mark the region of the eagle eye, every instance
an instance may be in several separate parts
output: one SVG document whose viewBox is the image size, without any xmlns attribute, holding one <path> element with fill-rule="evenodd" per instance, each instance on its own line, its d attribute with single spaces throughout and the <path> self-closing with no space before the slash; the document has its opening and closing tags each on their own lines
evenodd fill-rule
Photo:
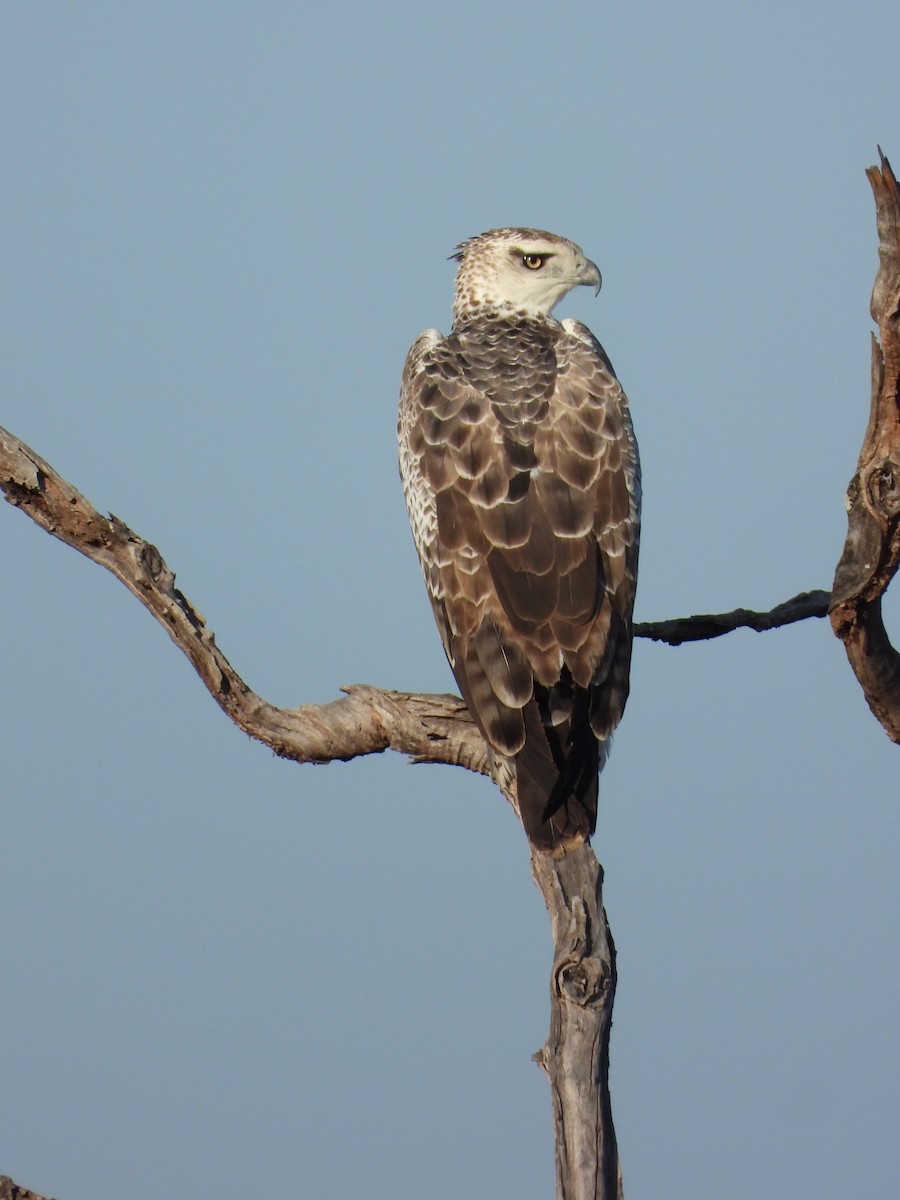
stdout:
<svg viewBox="0 0 900 1200">
<path fill-rule="evenodd" d="M 524 253 L 521 260 L 526 268 L 533 271 L 541 269 L 545 262 L 547 256 L 539 254 Z"/>
</svg>

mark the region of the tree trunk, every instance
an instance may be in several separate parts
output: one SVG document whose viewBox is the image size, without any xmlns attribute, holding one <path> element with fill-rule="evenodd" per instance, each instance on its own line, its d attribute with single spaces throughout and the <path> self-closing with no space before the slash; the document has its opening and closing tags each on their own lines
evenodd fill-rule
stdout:
<svg viewBox="0 0 900 1200">
<path fill-rule="evenodd" d="M 609 1092 L 609 1046 L 616 979 L 615 949 L 602 900 L 603 871 L 589 843 L 558 858 L 532 849 L 532 873 L 548 908 L 554 942 L 554 957 L 551 978 L 551 1020 L 547 1042 L 534 1057 L 550 1080 L 555 1131 L 558 1200 L 621 1200 L 622 1186 Z"/>
</svg>

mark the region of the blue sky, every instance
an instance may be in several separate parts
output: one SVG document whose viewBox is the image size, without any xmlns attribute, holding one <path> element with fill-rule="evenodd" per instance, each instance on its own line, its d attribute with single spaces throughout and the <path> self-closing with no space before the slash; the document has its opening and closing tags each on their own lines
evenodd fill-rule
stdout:
<svg viewBox="0 0 900 1200">
<path fill-rule="evenodd" d="M 873 205 L 864 173 L 880 144 L 899 161 L 896 4 L 752 4 L 373 5 L 10 3 L 0 7 L 5 347 L 1 420 L 83 491 L 157 545 L 235 666 L 261 695 L 281 705 L 328 701 L 348 682 L 442 692 L 452 686 L 418 573 L 396 473 L 395 407 L 404 353 L 421 328 L 448 328 L 455 243 L 492 225 L 536 224 L 577 240 L 602 269 L 605 289 L 565 301 L 602 339 L 631 398 L 646 482 L 638 619 L 774 604 L 802 589 L 829 586 L 846 527 L 843 500 L 868 416 L 869 294 L 876 264 Z M 552 1196 L 549 1091 L 530 1057 L 546 1035 L 550 936 L 522 834 L 489 783 L 446 767 L 410 767 L 396 756 L 304 769 L 278 760 L 229 725 L 162 631 L 113 579 L 5 507 L 0 511 L 4 895 L 1 915 L 0 1172 L 61 1200 L 155 1197 L 162 1174 L 199 1197 L 270 1191 L 329 1198 Z M 897 753 L 871 717 L 826 622 L 677 649 L 638 645 L 630 704 L 602 783 L 597 847 L 620 961 L 611 1068 L 627 1200 L 817 1196 L 893 1197 L 897 1182 Z"/>
</svg>

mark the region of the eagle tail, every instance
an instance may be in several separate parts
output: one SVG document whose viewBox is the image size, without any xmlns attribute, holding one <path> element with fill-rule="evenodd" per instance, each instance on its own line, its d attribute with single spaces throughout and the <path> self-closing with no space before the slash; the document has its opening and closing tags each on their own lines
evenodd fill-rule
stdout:
<svg viewBox="0 0 900 1200">
<path fill-rule="evenodd" d="M 525 722 L 525 745 L 515 757 L 517 795 L 522 822 L 530 841 L 539 849 L 559 853 L 588 839 L 596 826 L 601 745 L 590 726 L 588 692 L 573 688 L 564 699 L 567 715 L 562 719 L 553 709 L 560 698 L 554 689 L 536 687 L 534 697 L 523 710 Z"/>
</svg>

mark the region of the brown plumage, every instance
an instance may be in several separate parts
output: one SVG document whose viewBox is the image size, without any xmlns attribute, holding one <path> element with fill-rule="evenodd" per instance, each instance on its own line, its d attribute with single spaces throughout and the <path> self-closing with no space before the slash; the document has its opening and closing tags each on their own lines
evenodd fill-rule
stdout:
<svg viewBox="0 0 900 1200">
<path fill-rule="evenodd" d="M 627 400 L 599 343 L 582 323 L 558 322 L 549 314 L 559 299 L 577 283 L 600 285 L 599 271 L 572 242 L 536 229 L 502 229 L 480 235 L 459 247 L 453 330 L 447 338 L 429 329 L 414 342 L 404 367 L 399 420 L 400 468 L 414 537 L 444 648 L 467 706 L 494 754 L 498 775 L 513 770 L 518 807 L 529 839 L 539 848 L 559 852 L 590 837 L 596 824 L 598 772 L 627 700 L 639 535 L 640 471 Z"/>
</svg>

